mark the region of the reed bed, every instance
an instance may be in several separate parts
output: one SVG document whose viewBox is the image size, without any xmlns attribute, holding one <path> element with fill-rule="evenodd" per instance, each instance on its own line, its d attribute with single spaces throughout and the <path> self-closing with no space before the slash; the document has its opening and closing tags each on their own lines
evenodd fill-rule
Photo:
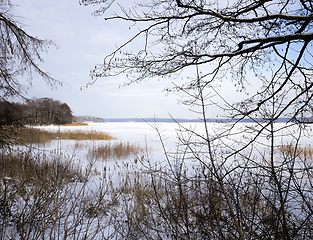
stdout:
<svg viewBox="0 0 313 240">
<path fill-rule="evenodd" d="M 71 130 L 66 131 L 54 132 L 36 128 L 23 128 L 17 129 L 19 128 L 12 129 L 12 128 L 8 131 L 12 139 L 18 144 L 22 143 L 23 144 L 27 144 L 31 143 L 42 144 L 49 142 L 52 140 L 60 139 L 75 140 L 79 141 L 84 140 L 114 140 L 115 138 L 109 134 L 104 132 L 88 131 L 80 131 L 82 130 L 70 131 Z"/>
<path fill-rule="evenodd" d="M 279 150 L 283 153 L 286 153 L 291 156 L 296 156 L 301 157 L 305 159 L 309 159 L 312 160 L 313 158 L 313 146 L 310 144 L 309 144 L 305 146 L 297 146 L 297 147 L 289 145 L 283 145 L 279 146 Z"/>
<path fill-rule="evenodd" d="M 61 159 L 59 155 L 55 155 L 51 153 L 47 155 L 43 153 L 38 153 L 34 154 L 28 151 L 24 150 L 15 150 L 13 151 L 2 152 L 2 156 L 0 159 L 0 164 L 1 168 L 0 175 L 0 179 L 8 178 L 18 180 L 18 182 L 25 184 L 26 183 L 40 183 L 45 184 L 56 181 L 59 182 L 67 183 L 78 180 L 83 181 L 85 177 L 81 168 L 71 162 L 67 158 Z"/>
<path fill-rule="evenodd" d="M 101 159 L 99 158 L 106 159 L 112 159 L 110 158 L 120 159 L 125 158 L 131 155 L 136 155 L 140 153 L 145 151 L 145 148 L 141 147 L 139 144 L 135 144 L 127 142 L 126 143 L 122 142 L 118 142 L 110 143 L 112 142 L 107 142 L 107 143 L 91 148 L 88 149 L 88 156 L 91 157 L 91 156 L 96 158 L 97 159 Z"/>
<path fill-rule="evenodd" d="M 43 144 L 49 142 L 58 138 L 58 133 L 54 132 L 51 132 L 44 130 L 36 128 L 22 128 L 8 127 L 4 130 L 10 138 L 13 143 L 18 144 L 32 144 L 30 143 Z"/>
<path fill-rule="evenodd" d="M 93 157 L 97 159 L 111 159 L 113 158 L 118 159 L 122 159 L 132 155 L 136 155 L 145 151 L 145 148 L 136 143 L 124 142 L 112 142 L 109 140 L 117 140 L 112 136 L 104 132 L 88 131 L 74 130 L 76 131 L 62 131 L 56 132 L 35 128 L 22 128 L 20 129 L 11 129 L 10 134 L 12 139 L 15 144 L 44 144 L 49 142 L 53 140 L 76 140 L 75 147 L 77 149 L 88 149 L 87 156 L 89 157 Z M 87 141 L 90 140 L 104 140 L 105 142 L 96 147 L 92 146 L 92 148 L 88 143 L 80 141 Z"/>
<path fill-rule="evenodd" d="M 61 139 L 78 140 L 76 141 L 87 140 L 112 140 L 117 139 L 107 133 L 102 132 L 90 131 L 85 131 L 77 130 L 75 131 L 66 131 L 58 133 Z"/>
</svg>

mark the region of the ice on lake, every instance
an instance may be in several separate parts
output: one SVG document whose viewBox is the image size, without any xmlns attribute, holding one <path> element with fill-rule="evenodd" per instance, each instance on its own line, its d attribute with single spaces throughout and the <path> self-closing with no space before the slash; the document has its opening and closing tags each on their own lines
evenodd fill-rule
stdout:
<svg viewBox="0 0 313 240">
<path fill-rule="evenodd" d="M 194 123 L 168 123 L 122 122 L 107 122 L 103 123 L 89 123 L 85 126 L 48 126 L 40 127 L 50 131 L 73 131 L 77 130 L 86 131 L 99 131 L 108 133 L 116 138 L 116 141 L 128 142 L 138 144 L 150 150 L 147 153 L 152 161 L 163 164 L 167 163 L 162 146 L 163 143 L 166 151 L 175 155 L 178 151 L 178 147 L 180 140 L 193 141 L 205 141 L 206 137 L 206 129 L 204 124 L 200 122 Z M 239 123 L 232 127 L 224 123 L 217 123 L 211 122 L 207 124 L 207 130 L 210 135 L 211 140 L 216 142 L 216 146 L 226 148 L 230 147 L 234 151 L 241 148 L 245 144 L 255 137 L 255 129 L 260 129 L 265 124 L 253 123 Z M 82 149 L 78 150 L 73 147 L 77 141 L 71 140 L 63 140 L 59 141 L 53 141 L 51 144 L 44 146 L 45 150 L 53 150 L 57 148 L 61 152 L 65 152 L 69 155 L 75 155 L 76 159 L 85 167 L 88 163 L 88 159 L 86 159 L 86 149 Z M 295 136 L 299 133 L 299 129 L 295 127 L 287 128 L 288 124 L 284 123 L 275 123 L 274 127 L 278 130 L 275 133 L 277 145 L 289 143 L 295 140 Z M 269 132 L 270 126 L 268 126 L 258 138 L 258 142 L 259 146 L 253 145 L 254 148 L 259 147 L 258 151 L 260 151 L 260 147 L 264 149 L 269 145 Z M 311 135 L 312 129 L 308 127 L 301 141 L 302 144 L 311 144 Z M 134 161 L 134 155 L 128 159 L 122 159 L 125 161 Z M 98 141 L 86 141 L 90 144 L 98 144 Z M 105 162 L 105 164 L 114 164 Z M 291 137 L 290 133 L 294 134 Z M 162 139 L 162 145 L 160 140 Z"/>
</svg>

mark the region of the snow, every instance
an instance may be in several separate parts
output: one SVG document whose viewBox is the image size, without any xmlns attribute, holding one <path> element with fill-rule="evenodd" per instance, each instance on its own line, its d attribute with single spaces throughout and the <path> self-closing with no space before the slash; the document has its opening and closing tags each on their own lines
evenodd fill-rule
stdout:
<svg viewBox="0 0 313 240">
<path fill-rule="evenodd" d="M 66 158 L 74 164 L 77 164 L 85 168 L 91 167 L 92 174 L 88 182 L 84 183 L 75 182 L 68 186 L 67 192 L 74 198 L 80 194 L 80 188 L 86 189 L 86 195 L 83 195 L 82 200 L 92 203 L 98 199 L 96 195 L 105 192 L 103 202 L 106 207 L 110 207 L 110 212 L 99 218 L 100 223 L 104 225 L 110 220 L 111 214 L 121 214 L 121 222 L 125 217 L 125 209 L 128 205 L 123 206 L 123 204 L 132 204 L 132 201 L 123 201 L 123 198 L 119 199 L 120 203 L 113 207 L 113 193 L 112 196 L 110 190 L 117 192 L 129 181 L 134 181 L 129 184 L 134 184 L 137 179 L 127 179 L 133 173 L 141 169 L 146 170 L 137 160 L 136 164 L 136 156 L 130 156 L 124 159 L 119 159 L 99 160 L 88 156 L 88 148 L 110 141 L 137 143 L 143 146 L 147 146 L 148 152 L 142 154 L 146 158 L 152 162 L 144 162 L 144 164 L 155 163 L 161 164 L 157 166 L 166 167 L 168 163 L 162 148 L 162 143 L 166 146 L 166 151 L 173 153 L 174 156 L 177 151 L 178 139 L 186 139 L 190 142 L 199 143 L 202 135 L 205 138 L 206 133 L 204 123 L 180 123 L 180 125 L 173 123 L 156 123 L 120 122 L 108 122 L 106 123 L 90 123 L 86 126 L 42 126 L 41 128 L 51 131 L 74 131 L 78 130 L 85 131 L 99 131 L 108 133 L 118 139 L 101 141 L 97 140 L 80 141 L 70 140 L 55 140 L 48 144 L 36 146 L 36 150 L 50 152 L 57 155 L 62 155 L 62 159 Z M 240 123 L 226 131 L 230 126 L 226 124 L 216 123 L 208 123 L 208 133 L 217 147 L 231 147 L 235 150 L 251 140 L 254 136 L 253 130 L 262 128 L 264 125 L 252 123 Z M 277 145 L 296 140 L 295 136 L 300 130 L 294 126 L 286 130 L 287 123 L 278 123 L 273 126 L 277 131 L 275 133 Z M 268 136 L 269 132 L 265 130 L 258 139 L 258 144 L 251 146 L 258 149 L 256 152 L 261 152 L 261 148 L 266 149 L 271 140 Z M 75 222 L 76 213 L 76 209 L 72 210 L 71 202 L 66 202 L 61 210 L 67 212 L 69 217 L 65 225 L 70 225 Z M 301 144 L 311 144 L 310 134 L 313 129 L 307 128 L 307 136 L 301 140 Z M 108 225 L 102 228 L 106 236 L 110 235 L 110 231 L 114 232 L 115 226 Z M 187 157 L 185 163 L 187 167 L 193 165 L 200 164 Z M 226 132 L 222 139 L 214 139 L 222 130 Z M 90 218 L 92 222 L 91 225 L 97 227 L 97 218 Z M 131 200 L 131 196 L 125 190 L 123 197 Z M 191 129 L 192 132 L 198 134 L 196 137 L 190 134 L 186 129 Z M 25 204 L 21 198 L 18 204 L 23 208 Z M 80 205 L 73 205 L 79 210 Z M 293 136 L 285 136 L 291 132 Z M 81 148 L 76 146 L 81 144 Z M 103 192 L 99 190 L 103 187 Z M 169 160 L 176 159 L 174 157 Z M 110 189 L 106 192 L 106 188 Z M 87 201 L 83 197 L 87 197 Z M 160 140 L 161 135 L 162 142 Z"/>
<path fill-rule="evenodd" d="M 49 126 L 39 127 L 51 131 L 74 131 L 78 130 L 85 131 L 99 131 L 107 133 L 118 139 L 116 141 L 135 143 L 153 150 L 150 154 L 152 154 L 155 161 L 164 161 L 164 154 L 160 138 L 161 137 L 167 152 L 174 152 L 177 150 L 178 138 L 187 138 L 191 133 L 183 130 L 190 129 L 200 136 L 206 136 L 205 128 L 203 123 L 180 123 L 180 126 L 176 123 L 153 123 L 131 122 L 106 122 L 104 123 L 89 123 L 85 126 Z M 243 142 L 247 142 L 254 136 L 252 132 L 256 128 L 260 129 L 261 125 L 253 123 L 238 123 L 235 128 L 231 128 L 231 132 L 225 131 L 229 135 L 223 137 L 223 142 L 225 145 L 230 144 L 236 144 L 236 147 L 242 146 Z M 57 150 L 78 156 L 82 158 L 86 151 L 74 149 L 73 147 L 77 141 L 73 140 L 63 140 L 59 141 L 52 141 L 51 144 L 47 144 L 44 146 L 45 150 Z M 278 130 L 275 134 L 276 138 L 275 140 L 278 145 L 281 144 L 295 141 L 294 135 L 299 134 L 299 129 L 294 127 L 286 129 L 287 123 L 277 123 L 273 126 Z M 208 123 L 208 131 L 212 140 L 228 127 L 228 125 L 223 123 Z M 259 136 L 258 141 L 260 144 L 267 145 L 269 142 L 269 133 L 266 129 L 264 133 Z M 306 131 L 306 136 L 302 137 L 300 144 L 310 144 L 311 142 L 310 134 L 312 130 L 310 126 Z M 78 141 L 82 144 L 100 144 L 102 141 Z M 295 134 L 292 136 L 285 136 L 291 133 Z"/>
</svg>

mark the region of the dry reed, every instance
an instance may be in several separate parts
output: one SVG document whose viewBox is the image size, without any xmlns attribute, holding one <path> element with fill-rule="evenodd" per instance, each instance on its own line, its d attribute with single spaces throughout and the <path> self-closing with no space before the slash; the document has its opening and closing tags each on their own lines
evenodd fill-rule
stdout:
<svg viewBox="0 0 313 240">
<path fill-rule="evenodd" d="M 33 143 L 42 144 L 52 141 L 50 140 L 62 139 L 75 140 L 79 141 L 84 140 L 112 140 L 116 138 L 108 134 L 103 132 L 89 131 L 80 131 L 82 130 L 70 131 L 71 130 L 66 131 L 54 132 L 36 128 L 24 128 L 16 129 L 18 128 L 12 129 L 12 128 L 8 131 L 11 137 L 17 143 L 21 143 L 26 144 Z"/>
<path fill-rule="evenodd" d="M 0 159 L 0 164 L 1 168 L 0 175 L 0 179 L 7 178 L 11 178 L 17 180 L 22 183 L 40 183 L 45 184 L 54 181 L 71 182 L 75 180 L 83 181 L 84 177 L 83 171 L 77 166 L 72 163 L 72 162 L 64 160 L 60 160 L 59 156 L 55 156 L 51 153 L 48 157 L 46 154 L 42 153 L 34 155 L 28 151 L 14 150 L 15 151 L 2 152 L 2 156 Z"/>
<path fill-rule="evenodd" d="M 94 148 L 89 148 L 88 151 L 88 156 L 92 156 L 98 159 L 102 158 L 103 159 L 108 159 L 113 158 L 120 159 L 128 157 L 130 155 L 136 155 L 140 153 L 145 151 L 145 149 L 138 144 L 133 144 L 128 142 L 124 143 L 122 142 L 118 142 L 112 143 L 108 142 L 106 143 L 101 145 Z"/>
<path fill-rule="evenodd" d="M 50 132 L 45 130 L 34 128 L 8 128 L 6 131 L 11 138 L 14 143 L 21 144 L 26 144 L 33 143 L 42 144 L 58 138 L 58 134 L 54 132 Z"/>
<path fill-rule="evenodd" d="M 75 131 L 66 131 L 58 133 L 61 139 L 65 139 L 78 140 L 78 141 L 83 140 L 112 140 L 116 139 L 112 136 L 106 133 L 102 132 L 90 131 L 85 131 L 77 130 Z"/>
<path fill-rule="evenodd" d="M 291 156 L 295 156 L 302 157 L 305 159 L 313 159 L 313 147 L 309 144 L 305 146 L 299 146 L 295 147 L 290 145 L 283 145 L 279 146 L 279 150 L 283 153 L 286 153 Z"/>
</svg>

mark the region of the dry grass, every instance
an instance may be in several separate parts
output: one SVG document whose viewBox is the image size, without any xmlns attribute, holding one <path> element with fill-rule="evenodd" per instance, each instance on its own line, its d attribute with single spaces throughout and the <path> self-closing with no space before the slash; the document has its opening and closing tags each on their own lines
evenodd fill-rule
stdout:
<svg viewBox="0 0 313 240">
<path fill-rule="evenodd" d="M 106 133 L 102 132 L 90 131 L 85 131 L 78 130 L 74 131 L 66 131 L 58 133 L 59 134 L 61 139 L 65 139 L 76 140 L 80 141 L 83 140 L 112 140 L 116 139 L 112 136 Z"/>
<path fill-rule="evenodd" d="M 289 145 L 283 145 L 279 147 L 279 149 L 282 153 L 286 153 L 291 156 L 295 156 L 301 157 L 305 159 L 313 159 L 313 147 L 309 144 L 305 146 L 297 146 L 297 148 L 293 146 Z"/>
<path fill-rule="evenodd" d="M 103 140 L 107 141 L 116 139 L 114 137 L 108 134 L 103 132 L 89 131 L 80 131 L 82 130 L 71 131 L 53 132 L 35 128 L 29 128 L 13 129 L 11 128 L 9 133 L 16 144 L 28 144 L 33 143 L 38 144 L 42 144 L 50 142 L 52 140 L 63 139 L 72 140 L 76 140 L 75 148 L 79 149 L 88 148 L 88 157 L 94 157 L 97 159 L 108 159 L 112 158 L 119 159 L 125 158 L 131 155 L 136 155 L 140 153 L 145 151 L 145 148 L 140 146 L 139 144 L 135 144 L 127 142 L 107 142 L 96 147 L 91 147 L 86 143 L 81 143 L 78 141 L 87 140 Z"/>
<path fill-rule="evenodd" d="M 14 179 L 19 182 L 24 184 L 27 183 L 42 183 L 43 185 L 47 184 L 51 182 L 61 182 L 66 183 L 71 182 L 75 180 L 83 181 L 84 177 L 83 171 L 79 167 L 74 165 L 69 161 L 64 160 L 60 160 L 59 156 L 54 156 L 51 154 L 48 156 L 42 153 L 34 155 L 28 151 L 15 150 L 17 151 L 2 152 L 2 156 L 0 159 L 0 164 L 1 168 L 0 175 L 0 179 L 5 177 Z"/>
<path fill-rule="evenodd" d="M 42 129 L 32 128 L 23 128 L 19 129 L 15 128 L 8 128 L 7 132 L 16 143 L 21 143 L 26 144 L 33 143 L 42 144 L 52 141 L 50 140 L 62 139 L 75 140 L 79 141 L 84 140 L 112 140 L 116 138 L 108 134 L 103 132 L 89 131 L 82 131 L 78 130 L 74 131 L 54 132 L 48 131 Z"/>
<path fill-rule="evenodd" d="M 28 144 L 32 143 L 43 144 L 50 141 L 58 138 L 58 134 L 54 132 L 51 132 L 40 129 L 34 128 L 14 128 L 10 127 L 6 129 L 7 134 L 11 137 L 12 141 L 17 144 Z"/>
<path fill-rule="evenodd" d="M 92 223 L 95 219 L 86 218 L 89 206 L 86 202 L 86 198 L 91 198 L 95 196 L 91 190 L 86 188 L 86 183 L 89 178 L 89 171 L 83 171 L 81 167 L 75 165 L 69 160 L 69 156 L 59 154 L 52 152 L 46 155 L 43 153 L 32 153 L 29 149 L 25 151 L 18 150 L 14 151 L 6 151 L 2 148 L 0 163 L 0 239 L 55 239 L 59 238 L 66 239 L 93 239 L 85 236 L 92 236 L 100 231 L 100 227 L 91 230 L 85 222 Z M 106 206 L 106 202 L 102 200 L 105 193 L 102 188 L 98 188 L 102 198 L 98 202 L 98 206 Z M 66 231 L 66 227 L 73 224 L 71 231 Z"/>
<path fill-rule="evenodd" d="M 120 159 L 125 158 L 131 155 L 136 155 L 140 153 L 145 151 L 145 149 L 138 144 L 133 144 L 128 142 L 124 143 L 122 142 L 118 142 L 112 143 L 108 142 L 104 144 L 93 148 L 89 148 L 88 150 L 88 154 L 89 158 L 90 156 L 94 157 L 98 159 L 102 158 L 103 159 L 108 159 L 113 158 Z"/>
</svg>

